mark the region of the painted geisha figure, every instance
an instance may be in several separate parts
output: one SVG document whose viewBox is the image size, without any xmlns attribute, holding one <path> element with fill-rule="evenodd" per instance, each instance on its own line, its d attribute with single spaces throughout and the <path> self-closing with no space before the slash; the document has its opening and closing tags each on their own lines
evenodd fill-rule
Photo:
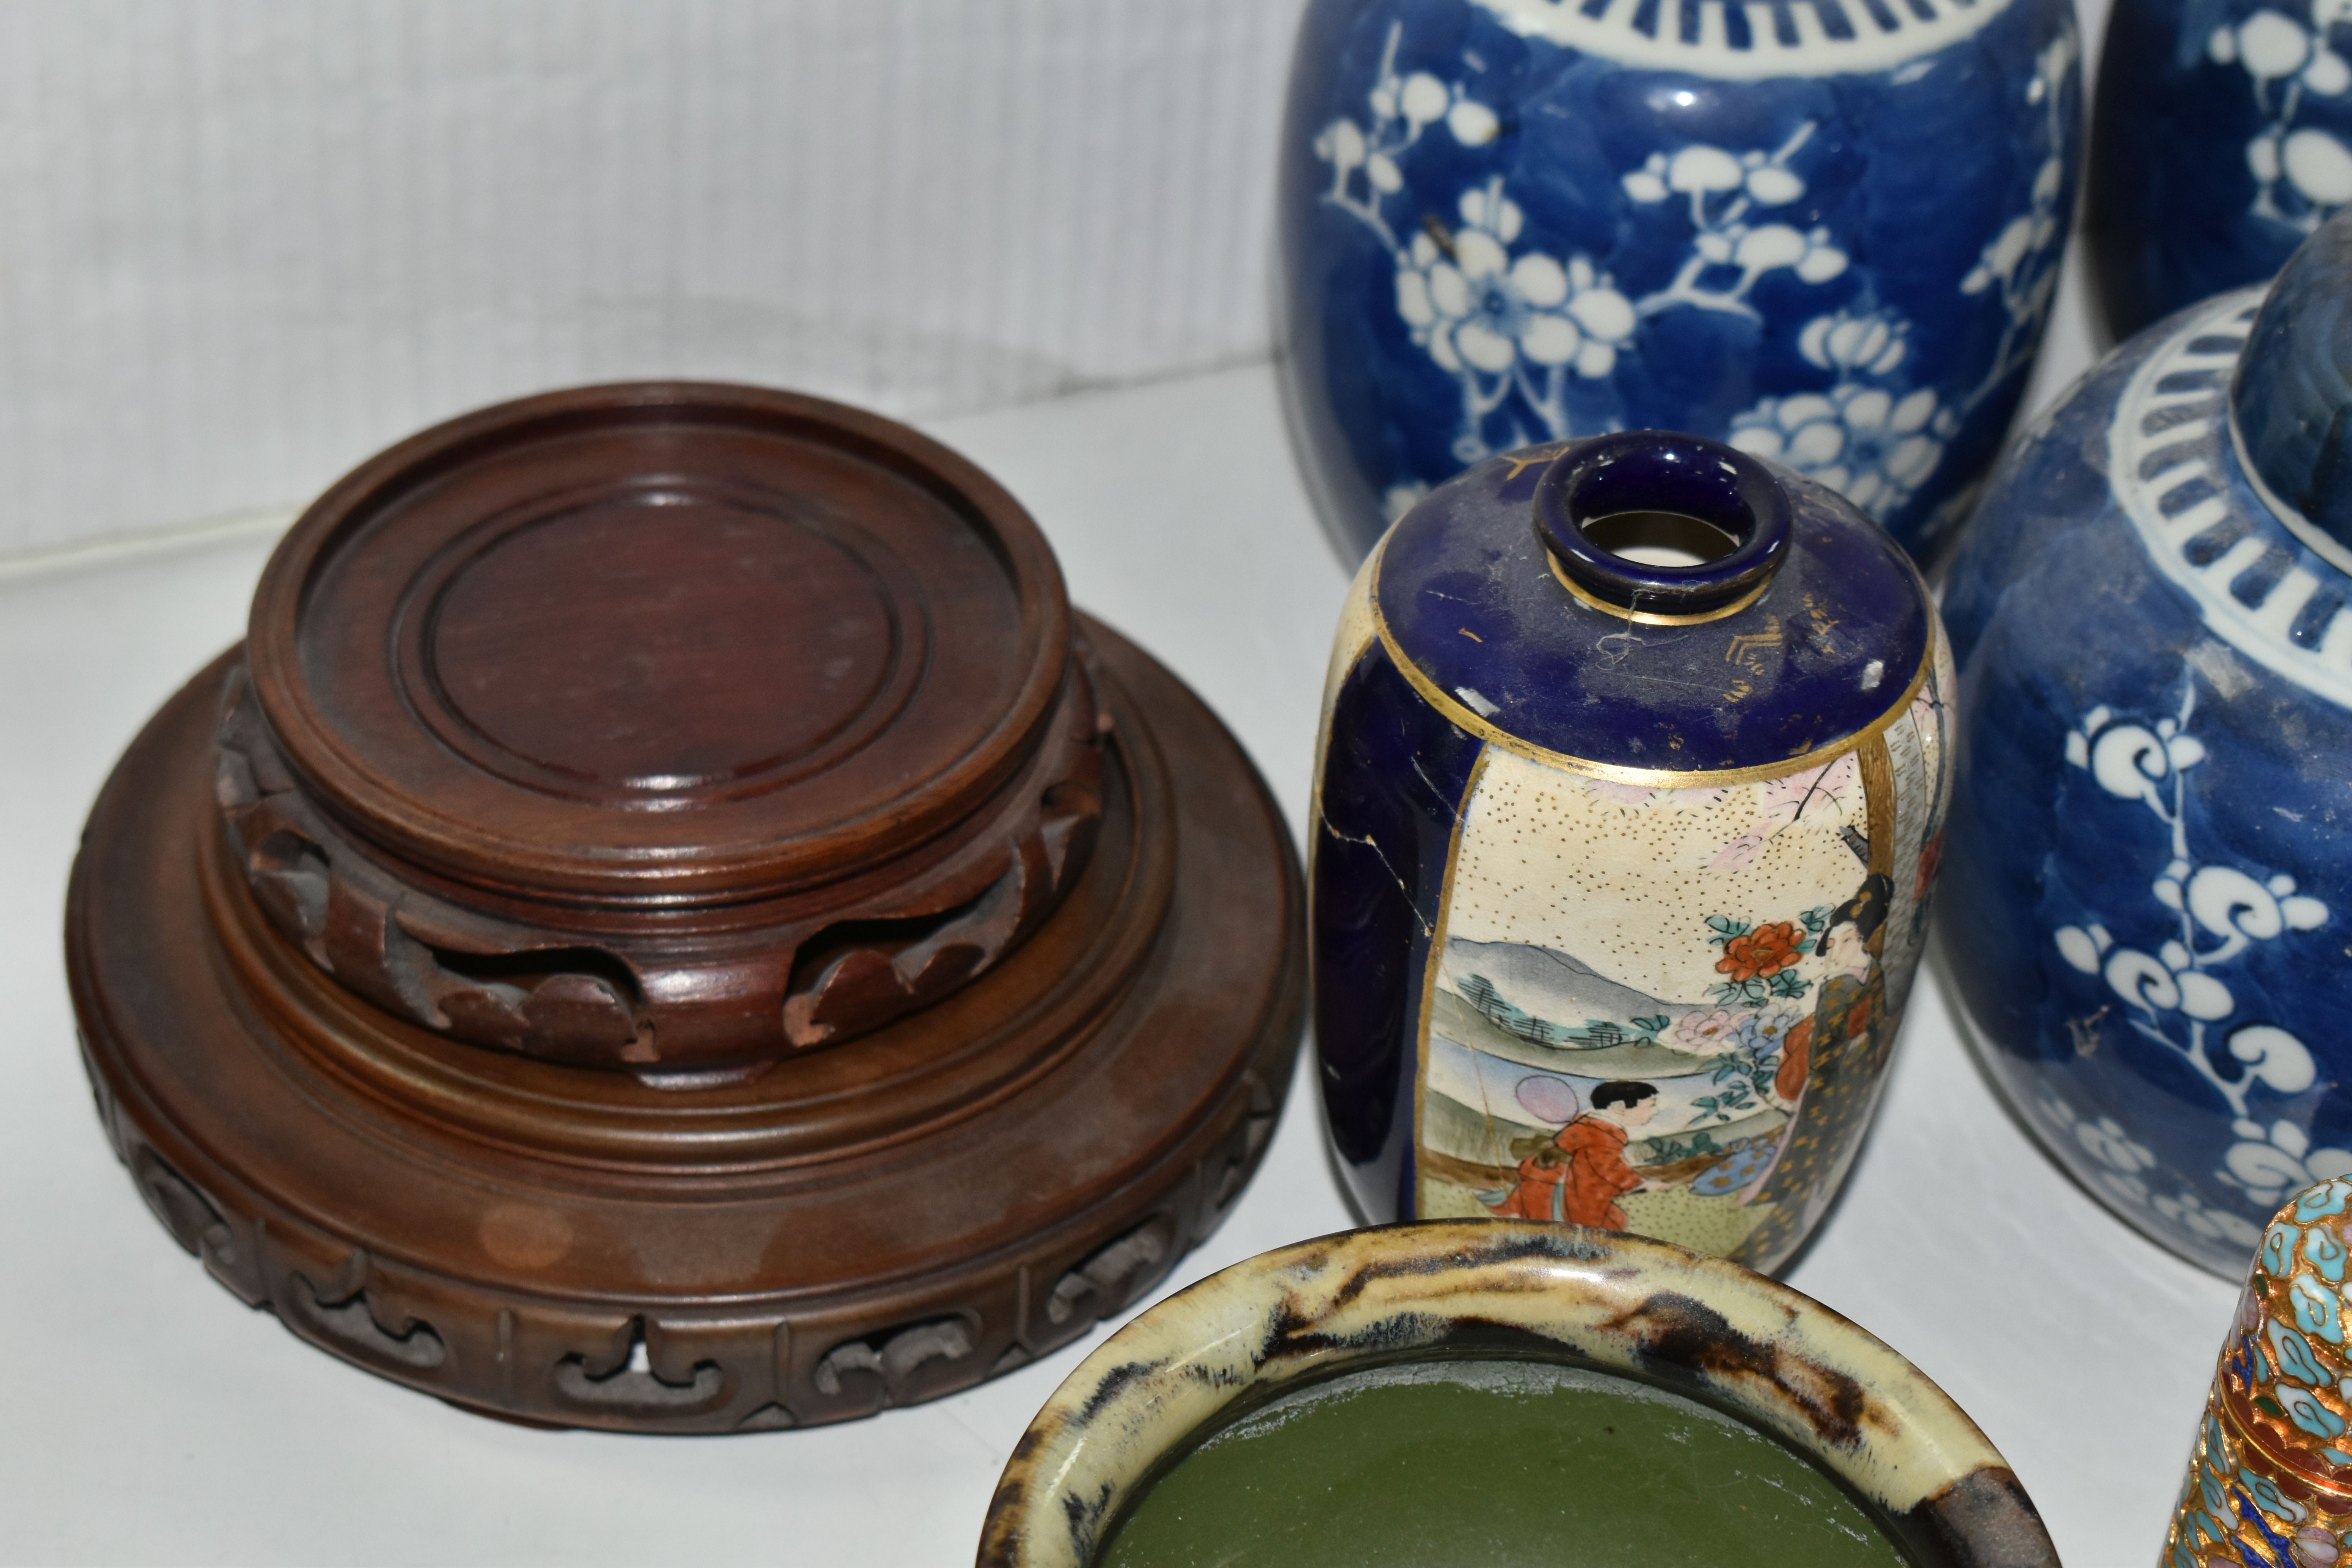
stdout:
<svg viewBox="0 0 2352 1568">
<path fill-rule="evenodd" d="M 1889 877 L 1874 871 L 1854 897 L 1833 912 L 1815 951 L 1828 964 L 1812 1016 L 1789 1034 L 1775 1090 L 1794 1103 L 1794 1118 L 1769 1168 L 1754 1187 L 1755 1199 L 1774 1207 L 1748 1238 L 1747 1251 L 1761 1255 L 1794 1246 L 1836 1192 L 1846 1165 L 1858 1149 L 1894 1040 L 1881 957 L 1891 888 Z"/>
<path fill-rule="evenodd" d="M 1763 1215 L 1741 1247 L 1754 1256 L 1792 1247 L 1824 1206 L 1860 1142 L 1893 1042 L 1881 962 L 1892 881 L 1885 873 L 1869 872 L 1853 896 L 1832 910 L 1729 937 L 1717 970 L 1735 975 L 1729 986 L 1790 972 L 1799 958 L 1793 933 L 1806 931 L 1811 955 L 1822 961 L 1812 1014 L 1789 1026 L 1785 1009 L 1778 1014 L 1779 1056 L 1748 1054 L 1759 1069 L 1769 1068 L 1769 1091 L 1752 1076 L 1747 1092 L 1782 1110 L 1776 1132 L 1722 1142 L 1712 1137 L 1643 1141 L 1643 1168 L 1630 1163 L 1625 1153 L 1637 1131 L 1656 1119 L 1659 1091 L 1649 1083 L 1613 1079 L 1591 1089 L 1589 1109 L 1571 1115 L 1556 1134 L 1515 1138 L 1509 1151 L 1519 1158 L 1515 1186 L 1477 1195 L 1496 1216 L 1547 1219 L 1624 1230 L 1632 1224 L 1619 1198 L 1686 1184 L 1702 1195 L 1732 1196 Z M 1574 1091 L 1553 1079 L 1523 1080 L 1514 1098 L 1538 1116 L 1569 1101 Z M 1725 1015 L 1697 1015 L 1701 1036 Z M 1849 833 L 1848 843 L 1867 859 L 1867 840 Z"/>
</svg>

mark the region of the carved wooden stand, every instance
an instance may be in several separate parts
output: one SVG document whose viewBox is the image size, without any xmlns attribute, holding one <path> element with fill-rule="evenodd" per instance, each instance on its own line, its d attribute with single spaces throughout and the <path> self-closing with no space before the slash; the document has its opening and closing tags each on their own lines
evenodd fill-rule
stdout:
<svg viewBox="0 0 2352 1568">
<path fill-rule="evenodd" d="M 174 696 L 131 748 L 95 806 L 68 903 L 68 962 L 100 1116 L 150 1207 L 224 1285 L 331 1353 L 463 1405 L 525 1422 L 711 1433 L 827 1422 L 956 1391 L 1070 1340 L 1146 1289 L 1220 1219 L 1256 1163 L 1281 1105 L 1302 1012 L 1298 878 L 1286 831 L 1242 752 L 1181 683 L 1112 631 L 1070 616 L 1043 538 L 986 476 L 907 429 L 830 405 L 743 388 L 635 385 L 559 394 L 472 415 L 388 451 L 328 492 L 281 545 L 257 593 L 249 638 Z"/>
</svg>

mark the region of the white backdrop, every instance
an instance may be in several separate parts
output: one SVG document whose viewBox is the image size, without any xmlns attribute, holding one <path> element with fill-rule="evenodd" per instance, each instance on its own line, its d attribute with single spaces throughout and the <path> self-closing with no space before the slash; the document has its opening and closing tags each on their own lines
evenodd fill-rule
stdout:
<svg viewBox="0 0 2352 1568">
<path fill-rule="evenodd" d="M 788 384 L 918 418 L 983 410 L 1070 391 L 1210 369 L 1266 353 L 1274 142 L 1298 0 L 8 0 L 0 16 L 0 565 L 98 540 L 294 507 L 383 443 L 470 406 L 549 386 L 628 376 L 699 375 Z M 2076 262 L 2030 407 L 2089 363 Z M 2108 0 L 2079 0 L 2092 60 Z"/>
<path fill-rule="evenodd" d="M 12 0 L 0 17 L 0 554 L 301 502 L 347 466 L 409 430 L 478 404 L 551 385 L 632 375 L 689 374 L 782 383 L 914 417 L 975 409 L 1263 355 L 1274 140 L 1297 0 Z"/>
</svg>

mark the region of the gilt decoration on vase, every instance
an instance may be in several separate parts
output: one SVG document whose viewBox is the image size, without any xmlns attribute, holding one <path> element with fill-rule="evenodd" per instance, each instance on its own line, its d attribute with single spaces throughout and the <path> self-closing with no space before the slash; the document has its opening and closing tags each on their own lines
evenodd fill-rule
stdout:
<svg viewBox="0 0 2352 1568">
<path fill-rule="evenodd" d="M 2011 420 L 2047 322 L 2074 195 L 2080 111 L 2077 33 L 2065 0 L 1315 0 L 1299 32 L 1281 155 L 1277 300 L 1292 438 L 1328 533 L 1351 563 L 1421 495 L 1463 468 L 1520 445 L 1643 427 L 1685 429 L 1757 454 L 1841 491 L 1925 562 L 1958 525 Z"/>
<path fill-rule="evenodd" d="M 2352 1183 L 2335 1178 L 2308 1187 L 2279 1209 L 2263 1233 L 2219 1361 L 2161 1558 L 2165 1568 L 2336 1568 L 2352 1542 L 2352 1398 L 2347 1398 L 2346 1309 L 2347 1212 L 2352 1209 Z"/>
</svg>

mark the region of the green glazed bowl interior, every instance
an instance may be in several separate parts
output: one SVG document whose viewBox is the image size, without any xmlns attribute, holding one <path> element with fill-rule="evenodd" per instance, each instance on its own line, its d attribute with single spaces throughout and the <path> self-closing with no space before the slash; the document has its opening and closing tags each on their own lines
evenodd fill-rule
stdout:
<svg viewBox="0 0 2352 1568">
<path fill-rule="evenodd" d="M 1654 1241 L 1570 1226 L 1507 1221 L 1412 1223 L 1348 1232 L 1278 1249 L 1234 1266 L 1153 1306 L 1102 1344 L 1051 1396 L 1018 1444 L 992 1499 L 979 1552 L 980 1568 L 1090 1568 L 1123 1513 L 1171 1462 L 1244 1414 L 1305 1385 L 1371 1366 L 1420 1360 L 1519 1358 L 1561 1363 L 1624 1375 L 1692 1398 L 1778 1437 L 1838 1479 L 1922 1568 L 2054 1568 L 2059 1560 L 2032 1502 L 1997 1449 L 1944 1392 L 1890 1347 L 1811 1298 L 1737 1265 Z"/>
</svg>

